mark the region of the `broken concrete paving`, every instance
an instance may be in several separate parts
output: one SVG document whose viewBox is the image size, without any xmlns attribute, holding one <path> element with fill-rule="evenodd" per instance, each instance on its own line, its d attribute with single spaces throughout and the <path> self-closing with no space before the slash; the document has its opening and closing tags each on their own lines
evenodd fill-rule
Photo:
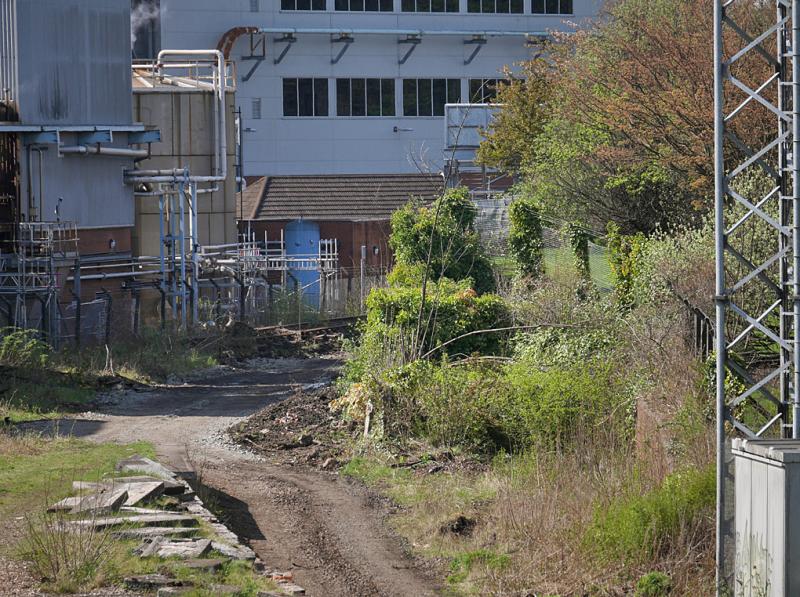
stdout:
<svg viewBox="0 0 800 597">
<path fill-rule="evenodd" d="M 186 481 L 159 463 L 140 456 L 135 456 L 119 462 L 116 469 L 123 472 L 144 472 L 148 475 L 136 475 L 104 480 L 95 483 L 77 482 L 73 484 L 74 489 L 87 494 L 67 498 L 51 506 L 50 510 L 80 515 L 62 522 L 67 528 L 88 527 L 98 530 L 108 529 L 115 537 L 141 539 L 143 543 L 133 552 L 141 558 L 180 559 L 182 567 L 216 573 L 229 560 L 251 561 L 255 570 L 263 570 L 264 566 L 249 547 L 241 543 L 238 538 L 208 510 Z M 170 595 L 184 593 L 192 587 L 166 575 L 144 575 L 125 579 L 126 586 L 131 589 L 158 590 L 159 594 Z M 284 594 L 304 594 L 303 589 L 291 582 L 292 578 L 276 578 L 272 575 Z M 211 538 L 192 536 L 201 529 L 206 533 L 211 533 Z M 155 502 L 159 505 L 155 508 L 141 507 L 144 502 Z M 167 493 L 176 497 L 159 499 L 161 495 Z M 223 584 L 218 594 L 225 594 Z M 176 510 L 163 509 L 172 507 Z"/>
</svg>

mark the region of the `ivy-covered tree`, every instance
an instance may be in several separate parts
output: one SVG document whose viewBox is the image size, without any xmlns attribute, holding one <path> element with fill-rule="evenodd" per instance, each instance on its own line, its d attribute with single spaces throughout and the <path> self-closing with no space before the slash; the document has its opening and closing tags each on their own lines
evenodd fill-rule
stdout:
<svg viewBox="0 0 800 597">
<path fill-rule="evenodd" d="M 470 279 L 475 291 L 479 293 L 492 292 L 496 287 L 493 269 L 474 226 L 477 210 L 466 188 L 448 189 L 444 195 L 430 206 L 425 206 L 417 202 L 411 202 L 393 214 L 391 221 L 392 230 L 389 242 L 398 264 L 404 265 L 429 264 L 428 278 L 434 282 L 443 277 L 457 281 Z"/>
<path fill-rule="evenodd" d="M 519 198 L 511 203 L 509 210 L 510 228 L 508 241 L 511 252 L 515 260 L 520 275 L 528 279 L 534 279 L 540 277 L 544 272 L 542 224 L 539 208 L 531 198 Z"/>
</svg>

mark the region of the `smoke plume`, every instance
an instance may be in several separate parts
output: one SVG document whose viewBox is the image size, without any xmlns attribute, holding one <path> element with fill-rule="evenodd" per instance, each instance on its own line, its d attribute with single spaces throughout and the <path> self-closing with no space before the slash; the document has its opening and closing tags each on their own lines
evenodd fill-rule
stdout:
<svg viewBox="0 0 800 597">
<path fill-rule="evenodd" d="M 135 0 L 131 12 L 131 48 L 135 45 L 138 36 L 141 30 L 151 24 L 159 18 L 159 8 L 157 0 Z"/>
</svg>

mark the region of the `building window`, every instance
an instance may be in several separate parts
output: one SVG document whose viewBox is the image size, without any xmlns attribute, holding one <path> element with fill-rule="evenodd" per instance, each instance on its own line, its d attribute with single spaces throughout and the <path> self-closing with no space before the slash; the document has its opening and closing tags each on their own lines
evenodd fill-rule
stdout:
<svg viewBox="0 0 800 597">
<path fill-rule="evenodd" d="M 259 12 L 260 10 L 260 0 L 250 0 L 250 11 L 253 12 Z"/>
<path fill-rule="evenodd" d="M 401 9 L 404 12 L 452 12 L 454 13 L 459 11 L 459 0 L 402 0 Z"/>
<path fill-rule="evenodd" d="M 471 103 L 487 103 L 495 100 L 500 86 L 508 84 L 505 79 L 489 78 L 487 79 L 470 79 L 469 84 L 469 95 Z"/>
<path fill-rule="evenodd" d="M 252 119 L 256 120 L 262 118 L 262 111 L 261 98 L 252 98 L 251 103 L 251 115 Z"/>
<path fill-rule="evenodd" d="M 340 11 L 352 11 L 389 12 L 393 11 L 393 0 L 335 0 L 335 10 Z"/>
<path fill-rule="evenodd" d="M 323 78 L 285 78 L 283 82 L 283 116 L 320 117 L 328 116 L 328 80 Z"/>
<path fill-rule="evenodd" d="M 326 0 L 281 0 L 281 10 L 289 10 L 293 11 L 295 10 L 299 11 L 306 10 L 322 11 L 326 10 Z"/>
<path fill-rule="evenodd" d="M 395 81 L 391 79 L 357 78 L 359 79 L 336 79 L 337 116 L 395 116 Z"/>
<path fill-rule="evenodd" d="M 573 15 L 573 0 L 532 0 L 532 12 L 535 14 L 546 14 L 569 15 Z"/>
<path fill-rule="evenodd" d="M 524 0 L 468 0 L 467 7 L 469 13 L 513 13 L 520 14 L 524 12 Z"/>
<path fill-rule="evenodd" d="M 403 79 L 403 110 L 404 116 L 443 116 L 445 103 L 459 103 L 461 98 L 459 79 Z"/>
</svg>

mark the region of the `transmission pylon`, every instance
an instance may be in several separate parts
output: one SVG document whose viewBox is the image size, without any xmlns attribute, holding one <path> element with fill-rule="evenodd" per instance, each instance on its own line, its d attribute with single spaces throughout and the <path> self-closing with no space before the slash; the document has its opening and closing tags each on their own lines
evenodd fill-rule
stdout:
<svg viewBox="0 0 800 597">
<path fill-rule="evenodd" d="M 800 324 L 800 159 L 800 107 L 800 0 L 772 0 L 774 8 L 766 21 L 760 17 L 771 0 L 714 0 L 714 60 L 716 281 L 717 535 L 716 550 L 718 595 L 733 589 L 733 486 L 729 439 L 734 435 L 750 438 L 800 438 L 800 351 L 796 349 Z M 768 131 L 752 126 L 753 122 L 769 122 Z M 753 185 L 754 173 L 762 183 Z"/>
</svg>

